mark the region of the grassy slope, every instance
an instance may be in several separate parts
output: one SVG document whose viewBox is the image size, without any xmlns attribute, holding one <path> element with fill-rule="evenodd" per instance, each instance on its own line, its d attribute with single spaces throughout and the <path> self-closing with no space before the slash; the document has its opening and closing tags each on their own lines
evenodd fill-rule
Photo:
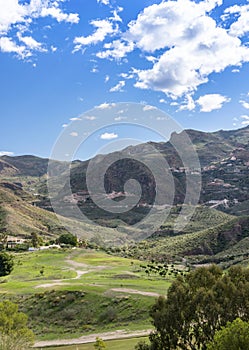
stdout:
<svg viewBox="0 0 249 350">
<path fill-rule="evenodd" d="M 139 268 L 140 262 L 134 260 L 114 257 L 102 252 L 76 249 L 72 251 L 54 250 L 16 254 L 15 259 L 16 263 L 15 268 L 10 276 L 0 278 L 0 292 L 1 298 L 10 298 L 18 303 L 21 310 L 28 314 L 30 325 L 40 339 L 70 338 L 86 334 L 120 329 L 135 330 L 150 328 L 149 308 L 154 302 L 156 296 L 145 296 L 138 294 L 131 294 L 125 291 L 119 292 L 111 290 L 115 288 L 128 288 L 144 292 L 152 292 L 165 295 L 173 277 L 164 278 L 153 276 L 149 278 L 145 275 L 144 271 Z M 75 278 L 78 270 L 88 272 Z M 75 266 L 68 262 L 68 258 L 74 262 Z M 39 273 L 42 267 L 45 274 Z"/>
<path fill-rule="evenodd" d="M 110 229 L 105 227 L 95 226 L 85 222 L 80 222 L 75 220 L 62 217 L 58 217 L 53 213 L 37 207 L 31 204 L 34 199 L 31 194 L 10 183 L 2 182 L 0 185 L 0 229 L 6 229 L 9 235 L 20 236 L 30 235 L 33 231 L 45 237 L 55 237 L 64 232 L 69 231 L 81 238 L 89 238 L 98 237 L 107 242 L 125 242 L 130 229 L 125 227 L 120 232 L 114 229 Z"/>
<path fill-rule="evenodd" d="M 5 228 L 9 234 L 19 236 L 29 235 L 33 232 L 47 236 L 57 235 L 66 230 L 61 224 L 54 214 L 43 210 L 33 206 L 30 202 L 32 200 L 32 196 L 25 192 L 19 189 L 15 189 L 6 188 L 5 185 L 0 185 L 0 206 L 2 214 L 2 219 L 0 223 L 1 228 Z"/>
<path fill-rule="evenodd" d="M 227 254 L 231 254 L 233 247 L 237 247 L 236 252 L 233 256 L 234 259 L 237 255 L 245 255 L 242 250 L 243 246 L 243 240 L 246 240 L 249 235 L 249 217 L 236 217 L 222 213 L 214 209 L 203 207 L 199 207 L 193 216 L 189 224 L 185 227 L 183 232 L 175 233 L 172 230 L 174 222 L 174 212 L 170 217 L 169 222 L 162 226 L 160 230 L 150 238 L 126 249 L 121 250 L 121 254 L 128 256 L 147 258 L 152 258 L 157 260 L 161 258 L 166 259 L 176 256 L 187 257 L 191 260 L 198 261 L 209 256 L 209 261 L 217 261 L 221 262 L 227 259 Z M 218 255 L 216 260 L 217 253 Z"/>
</svg>

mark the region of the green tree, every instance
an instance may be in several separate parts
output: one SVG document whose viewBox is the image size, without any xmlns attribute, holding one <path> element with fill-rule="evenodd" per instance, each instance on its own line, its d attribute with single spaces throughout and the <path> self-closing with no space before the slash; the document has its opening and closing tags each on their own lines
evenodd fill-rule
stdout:
<svg viewBox="0 0 249 350">
<path fill-rule="evenodd" d="M 97 350 L 103 350 L 107 349 L 105 344 L 103 340 L 101 338 L 97 337 L 95 342 L 94 344 L 94 348 Z"/>
<path fill-rule="evenodd" d="M 18 306 L 10 301 L 4 301 L 0 303 L 0 350 L 26 350 L 32 345 L 34 341 L 34 337 L 33 333 L 27 326 L 27 316 L 23 313 L 18 311 Z"/>
<path fill-rule="evenodd" d="M 3 249 L 5 249 L 7 245 L 8 238 L 8 234 L 5 228 L 1 228 L 3 229 L 0 229 L 0 243 Z"/>
<path fill-rule="evenodd" d="M 4 252 L 0 253 L 0 276 L 4 276 L 9 275 L 12 271 L 14 266 L 14 262 L 12 256 Z"/>
<path fill-rule="evenodd" d="M 78 245 L 77 244 L 77 237 L 74 235 L 70 233 L 64 233 L 66 234 L 61 234 L 58 239 L 58 241 L 60 244 L 64 244 L 74 246 Z"/>
<path fill-rule="evenodd" d="M 31 233 L 31 242 L 33 247 L 35 248 L 39 247 L 42 243 L 42 239 L 36 232 L 32 232 L 34 233 Z"/>
<path fill-rule="evenodd" d="M 187 350 L 191 349 L 196 350 L 200 349 L 204 350 L 207 349 L 207 343 L 213 340 L 215 332 L 225 326 L 227 322 L 231 322 L 238 317 L 245 321 L 249 319 L 249 269 L 238 267 L 231 268 L 228 272 L 223 274 L 222 270 L 213 264 L 207 268 L 203 267 L 197 269 L 193 271 L 186 276 L 179 276 L 172 284 L 168 291 L 167 298 L 160 297 L 152 308 L 151 313 L 155 330 L 150 336 L 150 345 L 149 349 L 164 350 L 178 349 Z"/>
<path fill-rule="evenodd" d="M 242 319 L 238 318 L 231 323 L 230 321 L 224 328 L 223 326 L 220 330 L 215 333 L 213 341 L 208 344 L 207 349 L 210 350 L 245 350 L 249 349 L 249 323 L 241 320 Z"/>
</svg>

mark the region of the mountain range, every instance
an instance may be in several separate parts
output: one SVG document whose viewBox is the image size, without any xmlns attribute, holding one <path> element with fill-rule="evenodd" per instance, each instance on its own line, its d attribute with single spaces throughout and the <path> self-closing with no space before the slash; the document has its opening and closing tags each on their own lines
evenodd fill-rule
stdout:
<svg viewBox="0 0 249 350">
<path fill-rule="evenodd" d="M 249 126 L 238 130 L 220 131 L 211 133 L 192 130 L 185 131 L 190 139 L 198 156 L 200 169 L 189 169 L 184 166 L 181 158 L 174 147 L 175 141 L 181 142 L 184 133 L 178 134 L 174 133 L 169 141 L 164 143 L 151 142 L 129 147 L 124 150 L 108 155 L 108 159 L 115 160 L 107 170 L 104 177 L 104 186 L 107 196 L 122 205 L 122 200 L 133 193 L 125 192 L 125 183 L 130 179 L 136 179 L 141 185 L 141 197 L 136 206 L 131 211 L 117 214 L 99 208 L 92 199 L 87 187 L 86 178 L 87 171 L 90 161 L 104 167 L 107 155 L 99 155 L 92 160 L 84 161 L 76 160 L 70 165 L 64 162 L 53 161 L 52 166 L 54 175 L 52 179 L 47 174 L 49 160 L 30 155 L 13 157 L 7 156 L 0 157 L 0 228 L 6 230 L 14 235 L 27 235 L 34 231 L 49 236 L 57 235 L 67 229 L 55 215 L 51 206 L 47 188 L 47 181 L 53 181 L 55 190 L 54 197 L 62 206 L 66 215 L 67 226 L 73 225 L 78 234 L 94 237 L 96 233 L 110 242 L 112 238 L 121 244 L 127 239 L 143 238 L 143 234 L 131 226 L 145 218 L 154 204 L 157 187 L 164 186 L 166 193 L 171 190 L 170 184 L 164 183 L 164 178 L 160 177 L 158 185 L 155 178 L 154 170 L 147 167 L 148 160 L 163 157 L 166 161 L 170 170 L 174 185 L 173 207 L 167 221 L 151 234 L 148 242 L 159 240 L 162 247 L 162 240 L 177 243 L 177 236 L 173 234 L 173 218 L 183 205 L 191 207 L 191 195 L 189 203 L 184 203 L 186 193 L 188 172 L 192 174 L 191 190 L 195 192 L 195 171 L 197 179 L 201 177 L 201 187 L 198 207 L 202 212 L 202 219 L 194 217 L 188 226 L 183 231 L 178 233 L 178 246 L 180 241 L 187 245 L 186 240 L 193 242 L 193 236 L 198 232 L 202 232 L 206 245 L 206 249 L 199 240 L 200 246 L 192 249 L 178 249 L 176 253 L 193 254 L 219 254 L 223 249 L 229 249 L 231 243 L 218 244 L 221 250 L 208 246 L 207 239 L 209 229 L 217 227 L 217 236 L 222 237 L 222 225 L 232 222 L 229 237 L 232 245 L 247 237 L 246 223 L 249 212 Z M 75 216 L 72 209 L 75 205 L 91 220 L 99 224 L 94 229 L 86 222 L 79 222 Z M 66 184 L 66 180 L 70 174 L 70 187 Z M 232 234 L 234 230 L 242 230 L 240 234 Z M 143 228 L 149 233 L 150 226 Z M 93 172 L 92 177 L 94 185 L 95 178 Z"/>
</svg>

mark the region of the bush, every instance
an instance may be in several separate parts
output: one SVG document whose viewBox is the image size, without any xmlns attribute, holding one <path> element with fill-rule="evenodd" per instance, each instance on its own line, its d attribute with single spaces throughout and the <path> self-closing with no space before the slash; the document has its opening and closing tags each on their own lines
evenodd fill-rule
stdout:
<svg viewBox="0 0 249 350">
<path fill-rule="evenodd" d="M 0 277 L 3 276 L 9 275 L 12 272 L 14 265 L 13 257 L 8 254 L 4 252 L 0 253 Z"/>
<path fill-rule="evenodd" d="M 59 244 L 63 244 L 71 246 L 77 246 L 77 237 L 70 233 L 64 233 L 66 234 L 61 234 L 59 238 L 58 237 L 58 242 Z"/>
</svg>

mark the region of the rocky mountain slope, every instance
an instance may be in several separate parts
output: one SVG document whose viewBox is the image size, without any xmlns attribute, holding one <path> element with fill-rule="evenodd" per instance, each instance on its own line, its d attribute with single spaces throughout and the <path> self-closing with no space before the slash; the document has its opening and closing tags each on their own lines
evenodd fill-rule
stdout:
<svg viewBox="0 0 249 350">
<path fill-rule="evenodd" d="M 205 246 L 209 234 L 214 227 L 219 228 L 216 234 L 223 238 L 221 231 L 233 233 L 227 235 L 233 244 L 238 244 L 243 239 L 247 239 L 244 235 L 245 229 L 248 222 L 247 218 L 236 219 L 234 216 L 249 215 L 249 126 L 242 129 L 209 133 L 192 130 L 187 130 L 188 135 L 192 142 L 200 160 L 200 169 L 190 169 L 183 166 L 181 158 L 172 145 L 176 139 L 181 142 L 182 134 L 172 134 L 170 141 L 165 143 L 148 143 L 129 147 L 123 151 L 112 153 L 113 159 L 118 159 L 108 169 L 104 177 L 104 185 L 107 196 L 122 205 L 122 199 L 133 194 L 124 192 L 124 184 L 131 178 L 135 179 L 140 183 L 142 191 L 140 200 L 133 210 L 123 213 L 116 214 L 100 208 L 94 203 L 88 191 L 86 183 L 86 176 L 88 161 L 73 161 L 70 172 L 70 192 L 65 184 L 55 195 L 65 210 L 67 220 L 76 223 L 72 207 L 76 205 L 89 219 L 98 223 L 103 229 L 98 232 L 110 241 L 115 236 L 119 242 L 134 237 L 134 230 L 132 225 L 142 220 L 149 212 L 154 203 L 157 186 L 153 173 L 143 164 L 143 160 L 154 159 L 158 158 L 158 151 L 167 160 L 174 183 L 173 211 L 166 222 L 152 235 L 152 239 L 174 242 L 179 248 L 181 240 L 185 246 L 190 242 L 190 249 L 176 251 L 186 254 L 221 254 L 214 247 L 209 245 Z M 56 234 L 62 229 L 60 225 L 54 221 L 55 215 L 41 209 L 52 209 L 48 196 L 46 184 L 48 160 L 32 156 L 7 157 L 3 155 L 0 159 L 0 178 L 2 182 L 0 189 L 2 196 L 1 209 L 3 213 L 15 213 L 19 220 L 9 220 L 9 228 L 15 233 L 24 233 L 39 230 L 48 234 Z M 201 219 L 195 218 L 178 236 L 172 235 L 172 219 L 179 209 L 184 201 L 186 190 L 186 178 L 191 172 L 192 178 L 192 190 L 195 191 L 195 171 L 198 179 L 201 174 L 202 183 L 199 202 L 205 213 Z M 53 171 L 56 176 L 52 179 L 55 184 L 64 183 L 68 174 L 65 170 L 65 163 L 55 161 Z M 93 229 L 85 223 L 81 223 L 74 229 L 78 232 L 89 232 L 94 235 Z M 100 166 L 104 166 L 106 161 L 106 155 L 99 155 L 95 160 Z M 53 224 L 44 223 L 43 219 L 35 221 L 34 217 L 44 217 L 44 220 L 52 220 Z M 228 231 L 223 226 L 229 222 L 234 223 Z M 236 235 L 238 224 L 242 229 L 241 234 Z M 231 215 L 219 214 L 215 209 Z M 220 250 L 230 248 L 229 243 Z M 166 192 L 171 190 L 166 182 Z M 32 223 L 30 227 L 27 223 L 27 217 Z M 196 246 L 192 242 L 203 242 Z M 109 233 L 109 229 L 113 230 L 112 237 Z M 164 178 L 159 178 L 163 185 Z M 144 231 L 151 229 L 145 226 Z M 136 232 L 135 236 L 143 237 Z M 141 161 L 134 160 L 138 156 Z M 210 219 L 204 221 L 204 216 Z M 95 182 L 94 172 L 92 177 Z M 213 224 L 208 225 L 208 220 Z M 125 157 L 128 153 L 131 157 Z M 191 207 L 191 200 L 188 204 Z"/>
</svg>

